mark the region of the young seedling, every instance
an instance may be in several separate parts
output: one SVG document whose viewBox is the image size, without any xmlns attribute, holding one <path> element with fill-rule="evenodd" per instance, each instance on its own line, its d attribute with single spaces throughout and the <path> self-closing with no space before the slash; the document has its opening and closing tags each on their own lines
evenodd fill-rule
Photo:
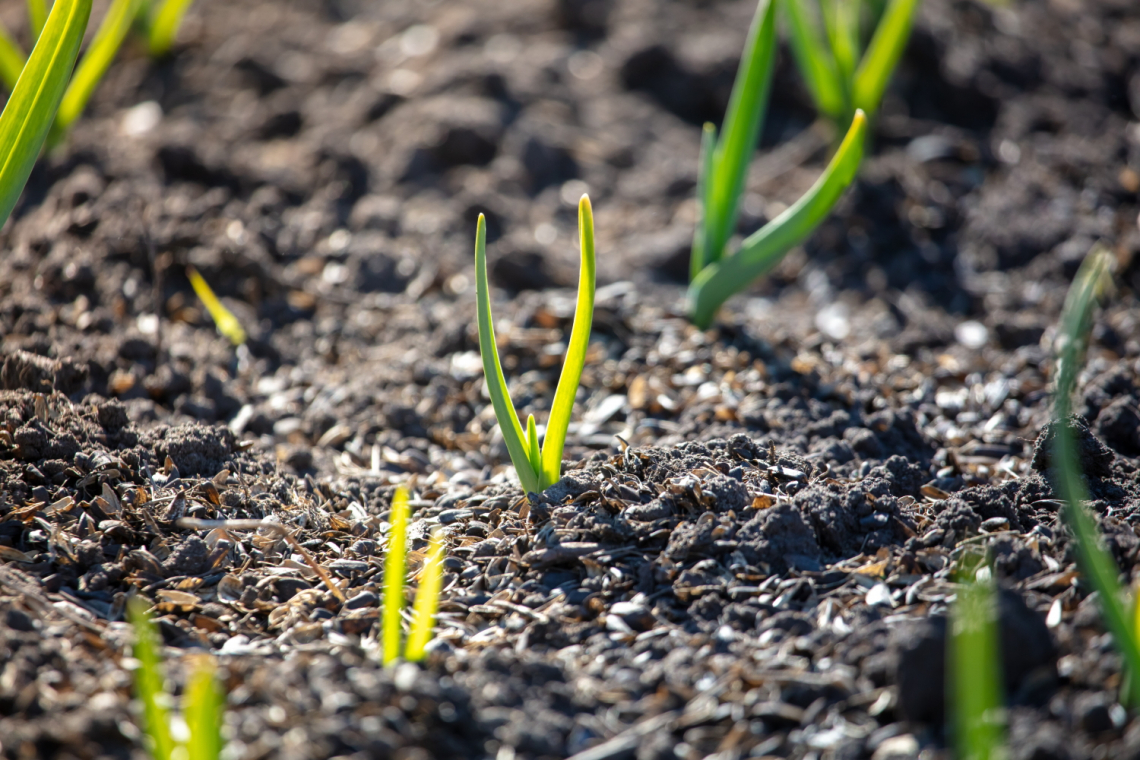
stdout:
<svg viewBox="0 0 1140 760">
<path fill-rule="evenodd" d="M 140 0 L 113 0 L 92 41 L 76 69 L 62 101 L 50 138 L 50 145 L 58 144 L 81 114 L 99 82 L 105 74 L 120 47 L 136 16 Z"/>
<path fill-rule="evenodd" d="M 410 511 L 407 490 L 400 486 L 393 497 L 389 538 L 383 573 L 382 663 L 388 665 L 400 657 L 402 650 L 404 659 L 413 662 L 421 661 L 426 653 L 426 647 L 431 638 L 441 590 L 444 542 L 442 533 L 437 529 L 430 538 L 428 555 L 423 568 L 414 603 L 412 623 L 406 646 L 401 648 L 402 628 L 402 612 L 405 598 L 407 527 Z"/>
<path fill-rule="evenodd" d="M 16 204 L 50 130 L 69 80 L 87 24 L 91 9 L 91 0 L 56 0 L 26 64 L 22 70 L 0 117 L 0 227 L 4 224 Z"/>
<path fill-rule="evenodd" d="M 194 0 L 154 0 L 149 7 L 150 14 L 147 36 L 148 48 L 152 57 L 158 58 L 167 55 L 173 46 L 186 12 Z"/>
<path fill-rule="evenodd" d="M 69 128 L 81 114 L 99 82 L 105 74 L 138 13 L 142 0 L 113 0 L 87 50 L 74 70 L 75 56 L 71 57 L 62 81 L 66 87 L 57 103 L 47 140 L 49 148 L 57 145 L 66 135 Z M 0 28 L 0 80 L 13 91 L 25 66 L 23 52 L 6 31 Z M 28 0 L 29 19 L 37 49 L 59 2 L 53 8 L 48 16 L 43 0 Z M 90 12 L 90 0 L 83 0 L 78 4 L 74 1 L 61 4 L 66 9 L 77 5 L 87 9 L 82 13 L 83 23 L 79 35 L 80 43 Z"/>
<path fill-rule="evenodd" d="M 997 760 L 1004 757 L 1004 728 L 1000 719 L 1002 704 L 1000 677 L 999 637 L 996 619 L 997 611 L 996 589 L 990 568 L 967 557 L 959 580 L 962 584 L 950 611 L 950 635 L 948 641 L 948 661 L 951 684 L 948 699 L 953 712 L 950 717 L 954 732 L 958 758 L 962 760 Z"/>
<path fill-rule="evenodd" d="M 1102 545 L 1096 523 L 1085 504 L 1090 499 L 1079 463 L 1076 443 L 1070 424 L 1071 398 L 1087 345 L 1095 305 L 1111 285 L 1112 255 L 1106 248 L 1096 246 L 1082 264 L 1066 298 L 1059 328 L 1054 397 L 1054 442 L 1053 457 L 1060 495 L 1065 503 L 1063 514 L 1075 541 L 1078 566 L 1097 594 L 1104 620 L 1125 663 L 1128 692 L 1121 699 L 1140 708 L 1140 620 L 1134 607 L 1130 610 L 1126 607 L 1125 594 L 1119 581 L 1120 571 L 1112 557 Z"/>
<path fill-rule="evenodd" d="M 704 125 L 697 191 L 699 214 L 690 259 L 689 313 L 694 325 L 707 329 L 723 302 L 776 265 L 790 249 L 808 236 L 825 218 L 855 176 L 863 154 L 866 120 L 862 111 L 855 112 L 844 139 L 820 179 L 797 202 L 743 242 L 739 250 L 726 257 L 727 244 L 736 227 L 740 199 L 744 189 L 747 169 L 763 123 L 773 66 L 775 46 L 775 0 L 760 0 L 749 32 L 719 140 L 713 124 Z"/>
<path fill-rule="evenodd" d="M 790 41 L 794 57 L 819 112 L 841 127 L 847 126 L 859 109 L 870 115 L 876 112 L 888 82 L 908 40 L 919 0 L 888 0 L 880 15 L 872 13 L 869 5 L 856 0 L 781 0 L 789 23 Z M 867 47 L 861 50 L 860 17 L 865 4 L 870 16 L 878 16 Z M 818 18 L 822 20 L 823 33 L 811 17 L 810 5 L 815 5 Z"/>
<path fill-rule="evenodd" d="M 222 304 L 205 280 L 194 267 L 187 267 L 187 273 L 194 291 L 205 306 L 214 322 L 219 333 L 229 339 L 234 346 L 239 346 L 245 343 L 247 336 L 237 317 Z"/>
<path fill-rule="evenodd" d="M 136 640 L 134 655 L 139 664 L 135 677 L 136 692 L 143 705 L 143 727 L 148 740 L 148 749 L 153 760 L 173 760 L 177 757 L 189 760 L 219 760 L 223 746 L 221 728 L 224 718 L 225 698 L 215 676 L 214 658 L 204 655 L 198 657 L 186 687 L 183 703 L 183 717 L 190 736 L 185 743 L 176 741 L 170 727 L 170 718 L 167 705 L 174 702 L 166 690 L 161 658 L 158 651 L 159 635 L 146 610 L 146 606 L 136 596 L 127 607 Z"/>
<path fill-rule="evenodd" d="M 521 426 L 502 371 L 492 320 L 486 257 L 486 222 L 482 214 L 478 217 L 475 252 L 478 335 L 485 377 L 495 414 L 521 484 L 526 493 L 540 493 L 561 478 L 562 455 L 570 417 L 585 361 L 592 324 L 595 288 L 595 258 L 593 214 L 588 196 L 582 195 L 578 208 L 581 260 L 577 301 L 569 345 L 552 405 L 541 449 L 534 415 L 528 415 L 526 431 Z"/>
</svg>

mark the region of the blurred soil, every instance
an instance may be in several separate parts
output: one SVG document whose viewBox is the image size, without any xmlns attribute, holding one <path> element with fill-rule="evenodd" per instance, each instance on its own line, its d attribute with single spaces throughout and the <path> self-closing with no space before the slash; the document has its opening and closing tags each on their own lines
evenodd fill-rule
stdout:
<svg viewBox="0 0 1140 760">
<path fill-rule="evenodd" d="M 1128 574 L 1137 566 L 1140 489 L 1140 229 L 1140 12 L 1132 0 L 987 3 L 927 0 L 881 113 L 860 179 L 814 237 L 700 333 L 683 316 L 700 122 L 722 118 L 753 0 L 285 1 L 195 2 L 173 58 L 155 63 L 129 49 L 113 67 L 65 149 L 40 163 L 0 247 L 0 758 L 143 758 L 132 709 L 126 598 L 133 592 L 153 601 L 177 685 L 185 652 L 216 652 L 229 694 L 229 756 L 245 758 L 809 758 L 947 758 L 944 656 L 953 564 L 973 547 L 989 549 L 1003 590 L 999 606 L 1012 758 L 1140 758 L 1140 721 L 1118 704 L 1121 664 L 1076 571 L 1044 450 L 1053 331 L 1071 276 L 1097 239 L 1116 253 L 1118 291 L 1099 319 L 1076 403 L 1084 464 L 1108 546 Z M 476 215 L 487 214 L 499 342 L 517 406 L 546 416 L 573 310 L 577 266 L 575 202 L 588 190 L 597 214 L 599 288 L 593 338 L 567 448 L 566 478 L 529 505 L 517 487 L 482 384 L 475 329 L 472 245 Z M 440 631 L 426 666 L 378 667 L 375 640 L 389 501 L 398 482 L 412 489 L 414 550 L 440 525 L 450 546 Z M 783 51 L 766 128 L 749 179 L 738 232 L 748 235 L 795 200 L 820 172 L 829 144 Z M 282 522 L 339 583 L 336 593 L 272 530 L 184 530 L 178 518 L 269 518 Z M 251 340 L 237 351 L 215 332 L 184 275 L 193 264 L 244 323 Z M 0 20 L 22 30 L 22 8 L 9 3 Z"/>
</svg>

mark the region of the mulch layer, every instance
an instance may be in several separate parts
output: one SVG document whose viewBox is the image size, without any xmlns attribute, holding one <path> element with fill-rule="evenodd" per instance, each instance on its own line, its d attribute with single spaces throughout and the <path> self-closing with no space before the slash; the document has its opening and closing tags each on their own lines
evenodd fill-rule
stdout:
<svg viewBox="0 0 1140 760">
<path fill-rule="evenodd" d="M 1052 343 L 1064 295 L 1080 261 L 1098 239 L 1117 255 L 1116 293 L 1100 315 L 1076 401 L 1082 462 L 1106 544 L 1130 579 L 1140 557 L 1140 261 L 1140 12 L 1132 0 L 990 4 L 965 0 L 927 0 L 881 113 L 861 176 L 822 229 L 702 333 L 685 320 L 684 299 L 700 122 L 722 118 L 753 0 L 286 1 L 194 3 L 173 58 L 156 62 L 129 48 L 111 70 L 65 148 L 41 162 L 0 244 L 0 759 L 143 758 L 125 604 L 135 594 L 153 603 L 176 691 L 185 680 L 183 654 L 214 652 L 228 693 L 227 758 L 481 757 L 604 760 L 950 758 L 945 661 L 948 610 L 962 556 L 987 551 L 1002 589 L 997 603 L 1011 759 L 1140 758 L 1140 720 L 1119 703 L 1122 667 L 1061 523 L 1048 453 Z M 473 223 L 486 213 L 500 351 L 517 406 L 546 416 L 574 309 L 576 198 L 588 190 L 596 207 L 599 285 L 594 330 L 560 481 L 531 502 L 520 492 L 483 386 L 474 316 Z M 417 572 L 432 529 L 442 527 L 448 546 L 439 628 L 425 664 L 378 665 L 377 627 L 391 497 L 401 483 L 412 493 L 411 568 Z M 818 176 L 830 142 L 783 50 L 761 147 L 751 168 L 738 231 L 747 235 L 784 209 Z M 194 265 L 244 323 L 251 339 L 236 350 L 217 334 L 185 278 Z M 265 519 L 284 528 L 183 528 L 186 520 Z M 22 31 L 22 7 L 11 3 L 0 20 Z"/>
</svg>

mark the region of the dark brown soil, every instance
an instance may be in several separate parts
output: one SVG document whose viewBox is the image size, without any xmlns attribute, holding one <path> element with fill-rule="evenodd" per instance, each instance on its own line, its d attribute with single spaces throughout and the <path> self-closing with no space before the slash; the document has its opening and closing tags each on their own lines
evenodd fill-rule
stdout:
<svg viewBox="0 0 1140 760">
<path fill-rule="evenodd" d="M 65 149 L 40 163 L 0 245 L 0 758 L 141 758 L 123 607 L 131 592 L 154 602 L 176 685 L 182 683 L 181 653 L 217 653 L 230 697 L 226 731 L 232 758 L 770 758 L 949 758 L 944 663 L 953 564 L 970 546 L 988 547 L 1004 590 L 999 605 L 1012 758 L 1140 758 L 1140 722 L 1119 704 L 1120 661 L 1075 567 L 1044 450 L 1053 330 L 1072 274 L 1097 239 L 1116 252 L 1118 292 L 1099 319 L 1077 402 L 1084 464 L 1108 546 L 1130 577 L 1140 553 L 1140 336 L 1136 288 L 1140 281 L 1140 12 L 1132 0 L 1008 4 L 927 0 L 879 119 L 863 173 L 832 218 L 770 277 L 725 307 L 714 330 L 697 332 L 683 314 L 700 122 L 722 117 L 753 0 L 518 0 L 494 3 L 198 0 L 173 58 L 155 63 L 130 50 L 115 64 Z M 589 191 L 597 213 L 599 290 L 593 340 L 567 448 L 566 477 L 532 505 L 523 501 L 482 385 L 475 328 L 472 247 L 476 215 L 486 213 L 501 346 L 516 405 L 546 415 L 574 305 L 576 197 Z M 379 587 L 391 495 L 401 482 L 413 492 L 413 549 L 439 524 L 450 546 L 441 623 L 428 663 L 383 669 L 375 662 Z M 768 123 L 749 180 L 739 232 L 749 234 L 791 202 L 817 177 L 828 144 L 786 54 L 781 54 Z M 346 590 L 344 603 L 275 532 L 179 528 L 179 517 L 279 519 Z M 216 333 L 184 276 L 195 265 L 247 327 L 251 341 L 236 351 Z M 21 4 L 9 4 L 0 20 L 20 29 Z"/>
</svg>

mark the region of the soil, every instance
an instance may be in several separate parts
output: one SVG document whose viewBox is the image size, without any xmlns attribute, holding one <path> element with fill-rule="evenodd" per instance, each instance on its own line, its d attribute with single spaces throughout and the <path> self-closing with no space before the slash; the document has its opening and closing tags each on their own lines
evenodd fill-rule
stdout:
<svg viewBox="0 0 1140 760">
<path fill-rule="evenodd" d="M 966 0 L 927 0 L 880 114 L 860 179 L 813 238 L 701 333 L 683 318 L 700 122 L 722 118 L 752 0 L 518 0 L 508 3 L 198 0 L 169 59 L 153 62 L 132 48 L 119 57 L 63 149 L 41 161 L 0 245 L 0 758 L 144 758 L 132 696 L 128 595 L 153 602 L 176 689 L 183 681 L 182 653 L 215 652 L 227 687 L 229 758 L 815 758 L 949 758 L 944 659 L 955 562 L 975 546 L 995 558 L 1011 758 L 1140 758 L 1140 722 L 1118 702 L 1121 666 L 1060 522 L 1045 441 L 1054 326 L 1075 268 L 1097 239 L 1117 254 L 1117 292 L 1099 317 L 1076 405 L 1084 469 L 1107 546 L 1130 578 L 1140 553 L 1140 303 L 1140 12 L 1131 0 L 988 4 Z M 574 306 L 576 199 L 587 190 L 596 208 L 599 288 L 591 347 L 566 451 L 565 477 L 532 504 L 521 494 L 483 388 L 474 320 L 473 222 L 486 213 L 500 348 L 517 406 L 546 416 Z M 398 483 L 412 491 L 414 551 L 441 525 L 449 543 L 440 626 L 427 663 L 383 668 L 376 663 L 376 620 L 389 505 Z M 747 235 L 794 201 L 821 171 L 829 141 L 784 50 L 738 229 Z M 202 273 L 251 334 L 238 350 L 217 334 L 184 275 L 190 264 Z M 270 518 L 290 527 L 304 554 L 271 530 L 184 529 L 182 518 Z M 336 578 L 336 593 L 306 564 L 306 552 Z M 11 3 L 0 20 L 22 31 L 21 7 Z"/>
</svg>

